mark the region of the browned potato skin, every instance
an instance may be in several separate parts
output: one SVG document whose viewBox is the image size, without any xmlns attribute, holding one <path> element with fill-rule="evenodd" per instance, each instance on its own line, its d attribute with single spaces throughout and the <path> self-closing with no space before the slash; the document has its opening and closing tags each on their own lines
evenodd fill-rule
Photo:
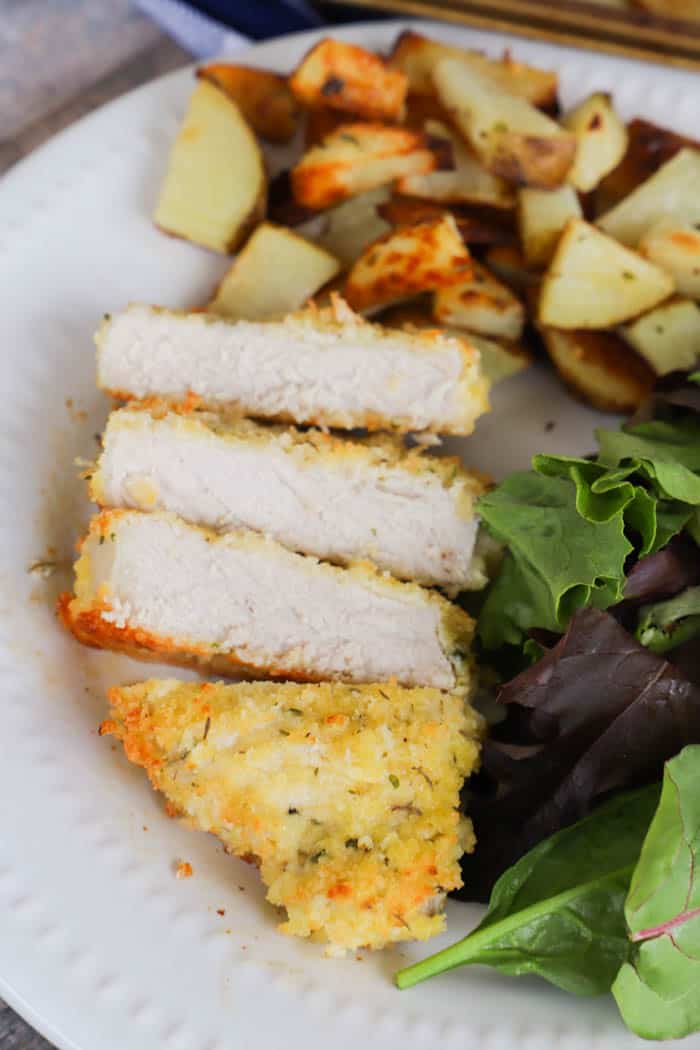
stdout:
<svg viewBox="0 0 700 1050">
<path fill-rule="evenodd" d="M 403 159 L 411 168 L 411 173 L 422 174 L 452 165 L 452 152 L 450 144 L 445 140 L 437 140 L 427 134 L 403 127 L 370 123 L 353 123 L 341 125 L 323 139 L 322 143 L 305 153 L 290 174 L 293 197 L 298 203 L 312 210 L 322 210 L 370 188 L 390 182 L 408 172 L 397 169 L 390 177 L 377 180 L 370 186 L 352 184 L 352 174 L 373 163 L 393 159 Z M 358 148 L 351 156 L 347 154 L 344 140 L 353 139 Z"/>
<path fill-rule="evenodd" d="M 517 185 L 537 187 L 543 189 L 555 189 L 562 185 L 571 166 L 576 152 L 576 142 L 573 136 L 548 137 L 528 135 L 510 131 L 503 135 L 502 141 L 489 156 L 487 166 L 493 173 Z"/>
<path fill-rule="evenodd" d="M 198 69 L 197 76 L 213 83 L 237 104 L 243 116 L 257 134 L 271 142 L 283 144 L 289 142 L 295 134 L 300 118 L 300 108 L 288 86 L 285 77 L 268 71 L 223 63 L 211 63 Z"/>
<path fill-rule="evenodd" d="M 700 142 L 642 119 L 634 119 L 628 125 L 629 140 L 627 150 L 620 164 L 609 174 L 603 178 L 594 192 L 594 213 L 601 216 L 635 189 L 686 146 L 700 148 Z"/>
<path fill-rule="evenodd" d="M 650 366 L 618 336 L 610 332 L 582 330 L 564 330 L 538 326 L 546 349 L 559 375 L 576 397 L 601 411 L 629 414 L 637 409 L 651 391 L 656 378 Z"/>
<path fill-rule="evenodd" d="M 308 149 L 320 143 L 343 123 L 347 122 L 345 116 L 337 110 L 333 110 L 327 107 L 318 107 L 307 111 L 304 139 L 305 148 Z"/>
<path fill-rule="evenodd" d="M 515 243 L 515 233 L 505 225 L 490 220 L 488 215 L 482 218 L 454 206 L 449 207 L 424 199 L 395 193 L 388 202 L 377 207 L 378 214 L 393 226 L 400 226 L 437 218 L 447 213 L 452 213 L 463 240 L 467 243 L 486 245 L 502 245 Z"/>
<path fill-rule="evenodd" d="M 396 121 L 402 118 L 408 83 L 407 77 L 402 72 L 389 68 L 379 56 L 358 46 L 326 37 L 310 50 L 290 78 L 289 85 L 296 98 L 306 107 L 313 108 L 320 106 L 338 110 L 362 119 Z"/>
<path fill-rule="evenodd" d="M 444 56 L 457 57 L 478 63 L 480 69 L 484 64 L 484 56 L 479 52 L 450 46 L 409 30 L 399 35 L 387 60 L 390 67 L 403 71 L 408 77 L 410 94 L 423 95 L 434 94 L 429 71 L 435 60 L 430 57 L 432 53 L 436 55 L 441 51 Z M 558 79 L 555 73 L 529 66 L 514 60 L 506 50 L 501 58 L 490 61 L 494 77 L 504 88 L 526 99 L 534 105 L 549 112 L 556 112 L 558 107 L 557 97 Z"/>
<path fill-rule="evenodd" d="M 460 275 L 468 277 L 471 271 L 469 251 L 461 244 L 453 223 L 443 215 L 438 218 L 399 227 L 380 238 L 368 247 L 350 270 L 342 295 L 351 307 L 358 311 L 368 310 L 450 284 Z M 376 277 L 372 272 L 377 265 Z"/>
</svg>

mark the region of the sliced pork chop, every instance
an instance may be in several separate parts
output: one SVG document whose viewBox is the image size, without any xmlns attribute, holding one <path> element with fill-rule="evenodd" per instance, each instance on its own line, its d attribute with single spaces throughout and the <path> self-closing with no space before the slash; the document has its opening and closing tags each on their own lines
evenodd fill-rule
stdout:
<svg viewBox="0 0 700 1050">
<path fill-rule="evenodd" d="M 97 335 L 99 386 L 108 393 L 127 400 L 156 397 L 206 408 L 229 408 L 246 415 L 321 426 L 470 434 L 478 417 L 488 408 L 488 383 L 481 373 L 479 352 L 465 341 L 435 332 L 405 333 L 370 324 L 336 302 L 333 308 L 306 311 L 277 322 L 228 321 L 204 313 L 179 313 L 137 304 L 105 320 Z"/>
<path fill-rule="evenodd" d="M 289 548 L 343 565 L 366 559 L 400 578 L 443 587 L 452 592 L 484 585 L 485 577 L 473 557 L 477 526 L 473 503 L 483 489 L 482 481 L 462 468 L 457 458 L 442 459 L 404 448 L 398 440 L 387 438 L 350 441 L 319 432 L 261 425 L 248 420 L 226 420 L 212 413 L 144 410 L 134 406 L 111 413 L 103 439 L 103 451 L 90 482 L 91 498 L 101 506 L 173 511 L 188 521 L 223 531 L 246 527 L 270 536 Z"/>
<path fill-rule="evenodd" d="M 188 524 L 173 514 L 113 510 L 100 512 L 92 521 L 76 566 L 75 597 L 63 596 L 60 607 L 64 620 L 81 642 L 179 662 L 196 662 L 225 673 L 243 669 L 254 673 L 308 680 L 338 679 L 355 682 L 395 679 L 402 684 L 431 686 L 450 690 L 468 685 L 468 654 L 473 624 L 468 615 L 439 595 L 415 584 L 401 583 L 364 565 L 344 570 L 292 552 L 272 540 L 246 530 L 221 534 Z"/>
<path fill-rule="evenodd" d="M 145 768 L 154 787 L 165 794 L 171 809 L 184 815 L 196 827 L 217 834 L 231 853 L 258 860 L 270 903 L 286 908 L 285 933 L 325 940 L 338 949 L 377 947 L 405 939 L 430 937 L 444 928 L 443 902 L 447 892 L 461 885 L 459 857 L 475 846 L 470 820 L 459 816 L 459 795 L 463 780 L 476 767 L 483 721 L 461 698 L 430 689 L 407 690 L 387 684 L 362 686 L 243 683 L 232 685 L 154 680 L 110 691 L 111 716 L 100 729 L 122 740 L 128 759 Z"/>
</svg>

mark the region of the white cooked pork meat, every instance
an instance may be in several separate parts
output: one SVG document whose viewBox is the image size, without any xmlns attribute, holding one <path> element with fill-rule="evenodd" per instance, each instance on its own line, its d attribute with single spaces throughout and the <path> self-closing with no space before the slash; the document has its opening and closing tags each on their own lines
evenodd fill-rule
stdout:
<svg viewBox="0 0 700 1050">
<path fill-rule="evenodd" d="M 315 430 L 308 431 L 258 424 L 246 419 L 229 420 L 207 412 L 178 413 L 161 408 L 143 409 L 136 404 L 111 413 L 103 439 L 103 451 L 90 481 L 91 498 L 101 506 L 172 511 L 191 522 L 222 531 L 246 527 L 269 536 L 292 549 L 343 565 L 366 559 L 399 578 L 440 586 L 451 592 L 480 586 L 486 580 L 473 558 L 477 526 L 473 503 L 484 487 L 479 479 L 462 468 L 456 458 L 439 458 L 406 448 L 396 438 L 344 439 Z"/>
<path fill-rule="evenodd" d="M 338 679 L 356 683 L 392 679 L 407 686 L 431 686 L 447 690 L 465 687 L 468 680 L 468 652 L 474 623 L 463 611 L 438 594 L 411 583 L 402 583 L 365 565 L 345 570 L 290 551 L 272 540 L 246 530 L 221 534 L 188 524 L 171 513 L 105 509 L 93 518 L 76 565 L 75 594 L 62 597 L 60 607 L 63 619 L 79 640 L 93 645 L 178 662 L 196 662 L 222 673 L 240 670 L 302 680 Z"/>
<path fill-rule="evenodd" d="M 349 429 L 360 428 L 471 434 L 476 419 L 488 408 L 488 384 L 481 372 L 479 352 L 464 340 L 429 331 L 408 333 L 381 328 L 358 317 L 339 301 L 325 310 L 310 309 L 277 322 L 228 321 L 205 313 L 180 313 L 138 304 L 106 318 L 96 337 L 98 349 L 98 384 L 105 392 L 126 400 L 158 397 L 203 408 L 227 408 L 255 417 Z"/>
</svg>

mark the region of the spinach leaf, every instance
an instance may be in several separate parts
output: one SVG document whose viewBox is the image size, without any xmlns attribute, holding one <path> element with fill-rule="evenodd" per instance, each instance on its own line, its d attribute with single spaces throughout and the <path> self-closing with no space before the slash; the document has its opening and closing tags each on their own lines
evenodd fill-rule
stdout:
<svg viewBox="0 0 700 1050">
<path fill-rule="evenodd" d="M 464 887 L 456 896 L 472 900 L 486 900 L 497 877 L 542 839 L 582 818 L 612 792 L 625 790 L 661 779 L 664 762 L 688 743 L 700 743 L 700 688 L 687 679 L 676 665 L 640 645 L 610 614 L 590 608 L 576 612 L 564 636 L 544 656 L 505 685 L 497 697 L 506 710 L 506 719 L 494 726 L 482 752 L 482 772 L 469 782 L 463 803 L 474 822 L 479 847 L 462 860 Z"/>
<path fill-rule="evenodd" d="M 641 607 L 639 614 L 639 620 L 636 635 L 641 644 L 657 653 L 662 653 L 670 650 L 700 634 L 700 585 L 687 589 L 672 599 Z"/>
<path fill-rule="evenodd" d="M 479 514 L 493 536 L 507 545 L 508 550 L 497 578 L 490 590 L 479 617 L 479 634 L 485 648 L 493 649 L 505 644 L 522 644 L 530 628 L 537 627 L 561 633 L 576 609 L 589 604 L 604 607 L 621 599 L 625 560 L 633 548 L 625 535 L 622 509 L 615 510 L 604 520 L 593 521 L 581 516 L 576 508 L 577 488 L 567 478 L 543 476 L 534 472 L 522 472 L 511 475 L 496 489 L 479 499 Z"/>
<path fill-rule="evenodd" d="M 634 872 L 625 909 L 633 951 L 631 959 L 623 965 L 611 989 L 627 1027 L 642 1036 L 655 1039 L 680 1038 L 700 1028 L 700 807 L 700 747 L 688 747 L 666 765 L 660 803 L 650 827 Z"/>
<path fill-rule="evenodd" d="M 475 931 L 453 946 L 396 974 L 398 987 L 404 988 L 461 965 L 477 963 L 492 966 L 509 975 L 537 974 L 565 990 L 585 996 L 607 992 L 630 951 L 624 916 L 624 903 L 632 873 L 659 796 L 657 784 L 640 791 L 615 797 L 583 820 L 540 843 L 503 874 L 494 887 L 487 914 Z"/>
</svg>

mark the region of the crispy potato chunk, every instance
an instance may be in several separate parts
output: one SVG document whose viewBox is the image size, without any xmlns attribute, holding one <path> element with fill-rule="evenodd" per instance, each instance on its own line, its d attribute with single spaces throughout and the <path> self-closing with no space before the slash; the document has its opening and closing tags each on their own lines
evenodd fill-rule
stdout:
<svg viewBox="0 0 700 1050">
<path fill-rule="evenodd" d="M 640 253 L 673 276 L 678 294 L 693 299 L 700 299 L 700 232 L 695 226 L 679 223 L 671 219 L 664 219 L 650 228 L 640 241 L 639 248 Z"/>
<path fill-rule="evenodd" d="M 601 179 L 619 164 L 627 149 L 628 133 L 624 124 L 614 109 L 609 95 L 598 91 L 590 96 L 562 118 L 562 125 L 575 134 L 577 141 L 576 156 L 568 177 L 570 183 L 581 192 L 589 192 L 597 186 Z"/>
<path fill-rule="evenodd" d="M 445 58 L 439 61 L 434 69 L 433 74 L 439 97 L 452 119 L 488 170 L 516 184 L 532 185 L 547 189 L 556 188 L 564 181 L 573 163 L 576 150 L 576 138 L 520 96 L 513 94 L 493 83 L 486 75 L 468 67 L 456 59 Z"/>
<path fill-rule="evenodd" d="M 546 266 L 552 257 L 558 241 L 568 221 L 573 218 L 582 218 L 582 212 L 577 193 L 571 185 L 565 185 L 556 190 L 541 190 L 529 187 L 519 190 L 517 215 L 520 238 L 526 263 L 532 266 Z"/>
<path fill-rule="evenodd" d="M 543 281 L 539 307 L 539 320 L 542 324 L 565 329 L 587 328 L 598 329 L 609 328 L 651 309 L 674 292 L 673 279 L 665 272 L 584 221 L 573 219 L 568 223 Z"/>
<path fill-rule="evenodd" d="M 433 310 L 436 320 L 443 324 L 510 341 L 517 341 L 522 335 L 525 317 L 523 304 L 483 266 L 475 262 L 472 267 L 472 273 L 465 278 L 455 281 L 435 293 Z"/>
<path fill-rule="evenodd" d="M 307 111 L 304 138 L 305 149 L 307 149 L 320 143 L 343 123 L 347 123 L 347 118 L 342 112 L 325 107 L 319 107 Z"/>
<path fill-rule="evenodd" d="M 453 217 L 446 213 L 439 218 L 398 227 L 368 247 L 350 270 L 343 293 L 348 303 L 356 310 L 369 311 L 395 301 L 410 298 L 422 292 L 439 288 L 455 280 L 456 274 L 470 274 L 470 257 L 460 235 Z"/>
<path fill-rule="evenodd" d="M 340 271 L 340 262 L 321 248 L 288 229 L 263 222 L 253 233 L 222 280 L 207 310 L 225 317 L 255 321 L 278 320 L 301 306 Z"/>
<path fill-rule="evenodd" d="M 435 171 L 427 174 L 406 176 L 397 181 L 396 188 L 400 194 L 446 203 L 467 203 L 501 209 L 512 209 L 515 204 L 515 197 L 512 189 L 505 180 L 487 170 L 461 137 L 453 133 L 443 124 L 430 120 L 424 129 L 432 136 L 449 140 L 453 146 L 454 169 L 446 171 Z"/>
<path fill-rule="evenodd" d="M 234 102 L 214 85 L 201 79 L 195 87 L 179 132 L 171 151 L 166 175 L 154 216 L 155 224 L 167 232 L 220 252 L 232 252 L 264 214 L 266 201 L 266 177 L 263 159 L 257 140 Z"/>
<path fill-rule="evenodd" d="M 329 252 L 341 262 L 344 268 L 351 266 L 369 245 L 389 232 L 391 226 L 379 213 L 379 209 L 389 198 L 389 187 L 380 187 L 355 196 L 324 212 L 315 221 L 316 229 L 308 234 L 320 246 Z"/>
<path fill-rule="evenodd" d="M 652 369 L 614 333 L 577 330 L 568 331 L 542 326 L 540 330 L 547 352 L 561 377 L 574 394 L 601 411 L 632 413 L 650 393 L 655 379 Z"/>
<path fill-rule="evenodd" d="M 488 249 L 485 256 L 486 265 L 499 279 L 520 296 L 524 296 L 528 290 L 535 289 L 541 284 L 541 274 L 530 266 L 519 249 L 514 246 L 507 244 L 505 245 L 496 245 Z"/>
<path fill-rule="evenodd" d="M 612 209 L 598 219 L 597 224 L 605 233 L 631 247 L 636 247 L 645 233 L 663 218 L 670 218 L 683 223 L 695 224 L 700 222 L 700 150 L 684 148 L 668 161 L 653 175 Z"/>
<path fill-rule="evenodd" d="M 615 169 L 600 182 L 595 192 L 595 214 L 600 215 L 608 211 L 639 186 L 684 147 L 700 148 L 700 143 L 648 121 L 636 118 L 627 125 L 628 143 L 626 153 Z"/>
<path fill-rule="evenodd" d="M 365 123 L 343 124 L 325 138 L 321 144 L 307 151 L 291 172 L 291 180 L 294 197 L 301 204 L 309 208 L 320 210 L 363 192 L 389 183 L 406 175 L 427 173 L 451 162 L 451 152 L 445 140 L 437 142 L 425 134 L 404 128 Z"/>
<path fill-rule="evenodd" d="M 662 304 L 629 324 L 621 328 L 621 333 L 626 340 L 650 365 L 657 375 L 663 375 L 676 370 L 692 369 L 700 358 L 700 309 L 695 302 L 678 298 Z"/>
<path fill-rule="evenodd" d="M 465 242 L 476 244 L 511 244 L 514 240 L 513 232 L 506 225 L 498 223 L 492 216 L 482 212 L 480 216 L 455 206 L 449 209 Z M 388 200 L 377 207 L 378 214 L 393 226 L 398 226 L 438 218 L 446 213 L 448 209 L 438 202 L 394 193 Z"/>
<path fill-rule="evenodd" d="M 351 114 L 363 120 L 397 121 L 402 118 L 408 83 L 406 75 L 401 71 L 389 68 L 379 56 L 356 45 L 327 38 L 314 46 L 304 58 L 289 80 L 290 87 L 297 99 L 308 108 L 326 107 Z"/>
<path fill-rule="evenodd" d="M 222 90 L 236 103 L 245 119 L 257 134 L 274 143 L 287 143 L 293 138 L 299 124 L 300 108 L 289 87 L 286 78 L 273 72 L 225 63 L 210 63 L 198 69 L 197 76 L 211 82 Z"/>
<path fill-rule="evenodd" d="M 512 59 L 507 51 L 501 59 L 492 59 L 480 53 L 445 44 L 408 30 L 400 34 L 388 59 L 389 66 L 405 73 L 408 79 L 410 92 L 420 95 L 434 95 L 433 73 L 437 63 L 445 57 L 460 61 L 467 67 L 491 79 L 493 83 L 539 107 L 550 110 L 556 108 L 558 80 L 556 73 L 538 69 Z"/>
</svg>

